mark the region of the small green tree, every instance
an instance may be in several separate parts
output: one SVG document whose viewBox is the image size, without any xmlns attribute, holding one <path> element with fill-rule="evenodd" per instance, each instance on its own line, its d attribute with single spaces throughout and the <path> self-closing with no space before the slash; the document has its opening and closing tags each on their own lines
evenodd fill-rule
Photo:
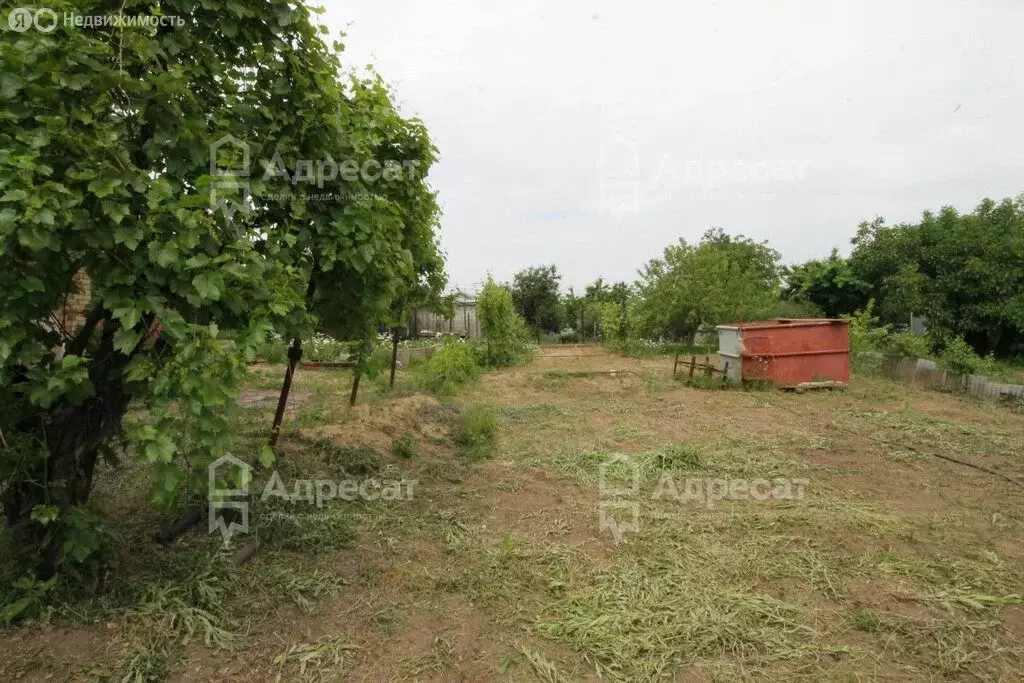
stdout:
<svg viewBox="0 0 1024 683">
<path fill-rule="evenodd" d="M 514 275 L 511 291 L 513 302 L 517 311 L 530 327 L 538 340 L 542 332 L 557 332 L 560 327 L 562 314 L 559 290 L 560 276 L 555 265 L 525 268 Z"/>
<path fill-rule="evenodd" d="M 651 336 L 667 336 L 673 339 L 689 339 L 703 325 L 715 325 L 725 322 L 757 319 L 767 314 L 779 299 L 780 277 L 780 254 L 763 243 L 759 243 L 742 236 L 730 236 L 719 230 L 709 230 L 697 245 L 690 245 L 683 240 L 665 249 L 663 258 L 650 261 L 641 273 L 637 288 L 639 295 L 637 314 L 642 333 Z"/>
<path fill-rule="evenodd" d="M 524 359 L 529 353 L 529 334 L 525 323 L 516 311 L 509 289 L 494 282 L 493 277 L 489 276 L 477 300 L 477 314 L 484 339 L 483 352 L 483 363 L 489 366 L 505 366 L 514 364 Z"/>
<path fill-rule="evenodd" d="M 838 254 L 838 250 L 834 249 L 828 259 L 820 260 L 813 259 L 801 264 L 784 269 L 785 287 L 784 294 L 789 299 L 799 301 L 808 301 L 818 306 L 825 315 L 832 318 L 851 313 L 861 308 L 866 304 L 869 287 L 855 276 L 849 261 Z"/>
</svg>

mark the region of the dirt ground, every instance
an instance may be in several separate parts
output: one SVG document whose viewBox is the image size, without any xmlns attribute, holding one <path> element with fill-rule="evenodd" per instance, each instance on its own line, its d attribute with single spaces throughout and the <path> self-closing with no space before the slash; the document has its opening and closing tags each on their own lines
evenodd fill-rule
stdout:
<svg viewBox="0 0 1024 683">
<path fill-rule="evenodd" d="M 672 378 L 672 358 L 632 359 L 589 346 L 544 346 L 529 365 L 489 373 L 448 402 L 401 387 L 394 395 L 370 390 L 363 405 L 348 411 L 346 372 L 299 375 L 300 406 L 282 440 L 279 466 L 288 476 L 357 474 L 416 481 L 411 499 L 336 504 L 325 521 L 268 522 L 268 508 L 253 509 L 253 525 L 264 546 L 254 560 L 238 568 L 225 561 L 244 539 L 223 550 L 203 526 L 164 549 L 146 541 L 156 518 L 143 511 L 146 499 L 112 495 L 134 485 L 114 474 L 99 499 L 131 513 L 116 569 L 95 596 L 79 597 L 36 623 L 0 631 L 0 680 L 351 680 L 356 681 L 795 680 L 1021 680 L 1024 662 L 1024 487 L 932 454 L 948 455 L 1024 482 L 1024 414 L 980 401 L 857 376 L 847 390 L 804 394 L 694 388 Z M 453 436 L 462 414 L 475 405 L 494 417 L 498 433 L 489 459 L 471 459 Z M 243 433 L 258 441 L 275 403 L 263 395 L 271 380 L 257 377 L 243 410 Z"/>
</svg>

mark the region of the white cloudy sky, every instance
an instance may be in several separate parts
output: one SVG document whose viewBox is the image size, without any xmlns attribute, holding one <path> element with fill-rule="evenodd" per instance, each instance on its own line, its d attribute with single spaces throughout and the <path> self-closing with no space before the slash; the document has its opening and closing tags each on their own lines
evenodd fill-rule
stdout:
<svg viewBox="0 0 1024 683">
<path fill-rule="evenodd" d="M 334 30 L 346 29 L 346 60 L 351 67 L 372 63 L 396 89 L 403 112 L 424 119 L 442 155 L 431 177 L 444 209 L 442 232 L 452 283 L 476 283 L 489 272 L 504 281 L 523 266 L 556 262 L 567 285 L 580 286 L 597 277 L 632 280 L 638 267 L 677 238 L 696 239 L 711 226 L 769 241 L 789 263 L 827 254 L 834 245 L 847 252 L 858 222 L 882 216 L 893 222 L 916 219 L 922 210 L 949 204 L 968 211 L 984 196 L 1005 197 L 1024 192 L 1024 51 L 1019 47 L 1024 3 L 1011 1 L 831 2 L 825 0 L 718 2 L 520 0 L 516 3 L 476 0 L 398 0 L 358 3 L 327 0 L 323 21 Z"/>
</svg>

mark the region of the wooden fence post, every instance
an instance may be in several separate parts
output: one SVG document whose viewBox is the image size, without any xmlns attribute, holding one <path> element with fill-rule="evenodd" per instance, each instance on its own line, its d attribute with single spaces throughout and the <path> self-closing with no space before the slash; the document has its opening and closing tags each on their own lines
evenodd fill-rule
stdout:
<svg viewBox="0 0 1024 683">
<path fill-rule="evenodd" d="M 692 378 L 694 375 L 696 364 L 696 356 L 691 356 L 691 359 L 689 371 L 689 378 Z"/>
<path fill-rule="evenodd" d="M 678 351 L 675 355 L 673 367 L 673 379 L 675 379 L 676 378 L 678 362 L 679 360 L 679 354 Z"/>
</svg>

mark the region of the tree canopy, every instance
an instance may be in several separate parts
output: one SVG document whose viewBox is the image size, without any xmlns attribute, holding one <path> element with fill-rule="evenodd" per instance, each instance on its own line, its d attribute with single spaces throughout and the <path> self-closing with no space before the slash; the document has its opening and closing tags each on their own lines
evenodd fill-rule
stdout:
<svg viewBox="0 0 1024 683">
<path fill-rule="evenodd" d="M 562 315 L 559 289 L 561 277 L 555 265 L 525 268 L 514 275 L 511 293 L 517 311 L 538 336 L 542 332 L 557 332 L 560 326 Z"/>
<path fill-rule="evenodd" d="M 920 222 L 888 225 L 881 219 L 860 224 L 849 259 L 834 253 L 826 261 L 812 261 L 793 267 L 787 275 L 787 295 L 815 302 L 830 315 L 849 314 L 865 308 L 870 300 L 875 301 L 877 313 L 882 322 L 906 326 L 912 313 L 926 317 L 928 328 L 938 337 L 963 337 L 979 352 L 1011 355 L 1024 349 L 1024 197 L 996 202 L 986 199 L 971 213 L 961 214 L 948 206 L 936 213 L 925 212 Z"/>
<path fill-rule="evenodd" d="M 436 287 L 444 266 L 435 239 L 438 207 L 424 180 L 435 153 L 421 123 L 398 117 L 385 86 L 375 77 L 343 79 L 338 45 L 329 47 L 306 5 L 277 0 L 255 4 L 166 1 L 160 11 L 184 19 L 184 25 L 82 27 L 64 22 L 53 31 L 12 34 L 0 46 L 0 260 L 0 413 L 3 508 L 10 528 L 45 576 L 63 565 L 84 563 L 97 553 L 94 522 L 85 506 L 99 456 L 115 461 L 124 444 L 153 470 L 152 503 L 167 508 L 204 483 L 206 466 L 227 447 L 233 394 L 254 348 L 271 328 L 289 336 L 320 327 L 368 330 L 386 318 L 395 300 L 417 286 Z M 65 328 L 54 314 L 76 290 L 74 277 L 86 272 L 91 286 L 83 325 Z M 132 401 L 147 417 L 124 434 L 121 420 Z M 57 13 L 74 9 L 71 2 L 48 3 Z"/>
<path fill-rule="evenodd" d="M 780 289 L 780 254 L 763 243 L 759 243 L 742 236 L 731 236 L 718 229 L 707 231 L 698 243 L 690 244 L 682 239 L 666 248 L 662 258 L 650 260 L 641 272 L 637 287 L 638 292 L 637 317 L 641 333 L 650 336 L 667 336 L 673 339 L 685 339 L 692 336 L 703 325 L 717 325 L 725 322 L 757 319 L 768 314 L 777 302 Z"/>
</svg>

